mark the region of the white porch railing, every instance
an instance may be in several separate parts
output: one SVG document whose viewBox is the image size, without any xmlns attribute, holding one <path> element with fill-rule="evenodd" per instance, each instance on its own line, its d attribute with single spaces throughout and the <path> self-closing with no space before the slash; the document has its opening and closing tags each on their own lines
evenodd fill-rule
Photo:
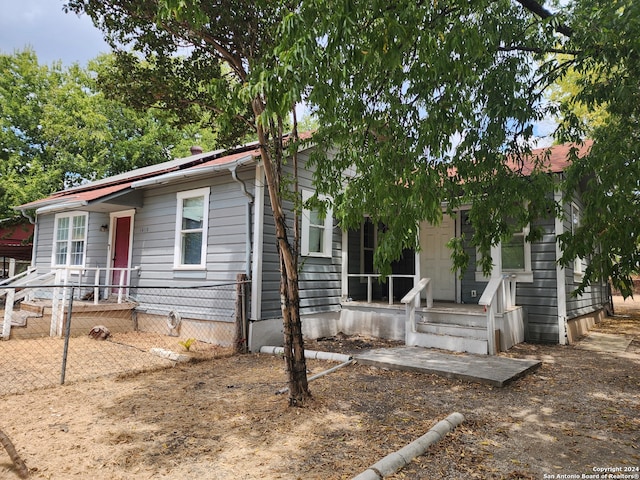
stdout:
<svg viewBox="0 0 640 480">
<path fill-rule="evenodd" d="M 495 334 L 495 318 L 497 314 L 501 314 L 515 306 L 516 292 L 516 275 L 504 275 L 500 277 L 491 278 L 478 303 L 479 305 L 483 305 L 487 316 L 487 337 L 489 354 L 494 356 L 497 352 Z"/>
<path fill-rule="evenodd" d="M 367 274 L 348 274 L 347 277 L 352 278 L 365 278 L 367 282 L 367 303 L 372 303 L 373 291 L 373 281 L 379 278 L 381 276 L 377 273 Z M 416 275 L 410 274 L 392 274 L 387 276 L 388 292 L 388 296 L 389 304 L 392 305 L 393 303 L 393 296 L 394 278 L 407 278 L 414 279 Z"/>
<path fill-rule="evenodd" d="M 94 272 L 93 304 L 99 304 L 101 289 L 117 288 L 117 303 L 121 304 L 127 291 L 128 283 L 132 272 L 139 270 L 139 267 L 127 268 L 76 267 L 70 266 L 56 269 L 55 286 L 53 290 L 52 303 L 52 315 L 50 331 L 50 336 L 62 336 L 63 332 L 64 316 L 64 301 L 67 297 L 67 289 L 73 284 L 71 274 L 77 273 L 79 280 L 89 272 Z M 110 281 L 114 272 L 119 272 L 119 281 L 117 285 L 113 285 Z M 104 283 L 100 283 L 101 272 L 105 272 Z M 80 288 L 82 284 L 78 282 Z"/>
<path fill-rule="evenodd" d="M 30 288 L 44 283 L 53 277 L 53 273 L 49 272 L 41 275 L 35 275 L 35 268 L 29 268 L 24 272 L 1 282 L 0 285 L 6 285 L 0 292 L 0 298 L 4 296 L 5 300 L 4 315 L 2 329 L 2 339 L 8 339 L 10 335 L 11 325 L 13 314 L 13 306 L 15 301 L 25 297 L 28 293 Z M 18 297 L 16 294 L 16 289 L 20 289 Z"/>
<path fill-rule="evenodd" d="M 23 298 L 29 298 L 33 296 L 34 290 L 47 284 L 52 285 L 52 314 L 50 330 L 50 336 L 61 336 L 64 321 L 64 301 L 67 297 L 68 288 L 73 285 L 82 286 L 81 283 L 75 281 L 71 274 L 76 272 L 78 280 L 87 275 L 87 272 L 94 271 L 93 296 L 93 303 L 98 305 L 100 298 L 100 290 L 110 288 L 117 289 L 117 303 L 122 303 L 127 292 L 129 282 L 132 272 L 138 271 L 140 267 L 125 268 L 78 267 L 71 266 L 53 269 L 41 275 L 34 275 L 36 269 L 30 269 L 17 276 L 4 280 L 0 284 L 5 286 L 0 290 L 0 296 L 6 295 L 4 318 L 2 329 L 2 339 L 8 339 L 10 334 L 13 305 L 16 300 L 16 289 L 20 289 L 20 293 Z M 120 272 L 118 284 L 113 286 L 110 281 L 114 272 Z M 105 272 L 104 283 L 100 282 L 101 274 Z"/>
<path fill-rule="evenodd" d="M 420 308 L 421 293 L 424 289 L 426 292 L 426 308 L 432 308 L 433 306 L 432 283 L 430 278 L 422 278 L 400 301 L 405 304 L 406 314 L 405 337 L 409 338 L 410 334 L 417 332 L 416 323 L 416 308 Z"/>
</svg>

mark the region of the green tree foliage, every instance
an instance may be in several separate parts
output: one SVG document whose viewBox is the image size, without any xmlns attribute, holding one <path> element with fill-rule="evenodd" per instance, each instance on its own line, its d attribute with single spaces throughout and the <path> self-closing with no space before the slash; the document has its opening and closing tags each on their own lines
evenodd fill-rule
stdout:
<svg viewBox="0 0 640 480">
<path fill-rule="evenodd" d="M 11 55 L 0 55 L 0 218 L 16 213 L 10 207 L 40 198 L 58 190 L 144 166 L 170 159 L 172 154 L 184 156 L 189 154 L 188 144 L 205 141 L 213 148 L 214 136 L 201 128 L 177 129 L 171 127 L 172 116 L 160 110 L 147 109 L 141 113 L 126 107 L 120 102 L 108 99 L 101 93 L 95 81 L 97 73 L 104 70 L 110 60 L 107 56 L 93 61 L 86 70 L 76 65 L 63 69 L 58 63 L 50 66 L 40 65 L 34 52 L 28 49 Z"/>
<path fill-rule="evenodd" d="M 559 131 L 561 140 L 579 140 L 587 134 L 595 141 L 587 157 L 575 161 L 568 173 L 566 185 L 568 191 L 581 185 L 586 186 L 581 226 L 572 234 L 568 232 L 562 237 L 563 261 L 566 265 L 577 257 L 589 258 L 589 263 L 581 289 L 594 280 L 609 277 L 625 296 L 632 293 L 632 276 L 640 271 L 640 218 L 637 214 L 640 204 L 640 76 L 640 4 L 630 0 L 610 2 L 592 0 L 574 3 L 569 16 L 573 29 L 570 45 L 575 52 L 573 66 L 579 77 L 577 81 L 578 88 L 563 108 L 565 114 Z M 606 122 L 585 122 L 583 117 L 570 108 L 576 104 L 584 105 L 589 113 L 604 112 Z"/>
<path fill-rule="evenodd" d="M 320 128 L 315 140 L 327 150 L 337 145 L 337 157 L 330 161 L 317 157 L 319 185 L 336 199 L 337 211 L 344 226 L 355 227 L 366 213 L 387 227 L 380 237 L 375 261 L 383 274 L 389 272 L 389 264 L 407 248 L 416 248 L 419 221 L 440 222 L 443 203 L 451 210 L 470 203 L 470 218 L 475 228 L 474 242 L 484 254 L 484 270 L 490 270 L 489 248 L 553 207 L 548 176 L 538 172 L 526 177 L 504 163 L 505 154 L 513 156 L 517 168 L 528 151 L 528 141 L 533 138 L 533 124 L 549 113 L 543 101 L 544 91 L 558 63 L 541 64 L 548 45 L 556 45 L 559 37 L 551 21 L 538 19 L 519 4 L 509 1 L 477 1 L 415 2 L 395 1 L 351 2 L 309 1 L 284 21 L 282 31 L 285 42 L 281 49 L 282 61 L 300 65 L 311 86 L 308 100 L 319 120 Z M 463 266 L 469 259 L 461 243 L 454 245 L 458 266 Z M 358 174 L 353 179 L 343 176 L 352 166 Z"/>
<path fill-rule="evenodd" d="M 321 153 L 317 158 L 319 186 L 337 200 L 336 210 L 345 226 L 356 226 L 365 213 L 386 225 L 376 253 L 376 263 L 383 274 L 405 248 L 416 248 L 419 221 L 439 222 L 442 204 L 451 210 L 466 204 L 472 207 L 468 216 L 475 232 L 471 242 L 481 251 L 484 272 L 490 270 L 489 246 L 506 239 L 524 225 L 550 213 L 564 214 L 564 208 L 552 198 L 553 185 L 542 160 L 529 176 L 521 172 L 534 137 L 533 124 L 548 115 L 564 114 L 557 140 L 582 142 L 587 134 L 596 141 L 588 157 L 573 162 L 561 187 L 568 197 L 583 189 L 584 208 L 582 226 L 562 236 L 563 264 L 568 265 L 577 257 L 588 257 L 590 263 L 579 291 L 594 281 L 611 278 L 627 295 L 630 275 L 638 269 L 638 239 L 640 223 L 636 217 L 638 197 L 638 88 L 639 6 L 631 1 L 578 0 L 555 5 L 555 12 L 534 0 L 412 2 L 307 0 L 285 17 L 281 30 L 283 40 L 278 50 L 283 65 L 296 65 L 296 74 L 308 82 L 306 99 L 321 125 L 315 139 L 326 150 L 337 147 L 337 157 L 329 162 Z M 546 101 L 551 86 L 577 72 L 576 89 L 558 99 L 560 104 Z M 469 259 L 462 240 L 452 243 L 455 265 L 464 268 Z M 598 112 L 608 121 L 600 123 L 585 121 L 576 104 L 591 114 Z M 358 175 L 353 179 L 343 174 L 353 168 Z M 535 239 L 541 232 L 533 228 L 528 239 Z"/>
<path fill-rule="evenodd" d="M 175 112 L 185 123 L 191 120 L 193 111 L 207 112 L 207 117 L 219 127 L 219 138 L 237 143 L 247 133 L 258 139 L 274 219 L 281 269 L 281 300 L 284 330 L 285 356 L 289 378 L 289 404 L 300 405 L 310 396 L 307 381 L 299 310 L 298 267 L 298 228 L 294 229 L 293 241 L 287 227 L 282 198 L 294 196 L 298 201 L 297 183 L 284 178 L 282 174 L 287 148 L 291 147 L 294 169 L 296 164 L 296 124 L 288 146 L 283 141 L 284 129 L 300 95 L 299 79 L 291 75 L 295 68 L 289 66 L 278 79 L 270 75 L 278 65 L 274 50 L 278 40 L 277 28 L 284 14 L 295 5 L 282 1 L 260 0 L 235 0 L 212 2 L 161 0 L 70 0 L 66 6 L 70 10 L 89 15 L 116 52 L 118 69 L 123 73 L 119 76 L 109 75 L 119 88 L 108 88 L 113 92 L 118 91 L 131 104 L 140 107 L 153 106 Z M 294 226 L 299 223 L 295 213 Z"/>
</svg>

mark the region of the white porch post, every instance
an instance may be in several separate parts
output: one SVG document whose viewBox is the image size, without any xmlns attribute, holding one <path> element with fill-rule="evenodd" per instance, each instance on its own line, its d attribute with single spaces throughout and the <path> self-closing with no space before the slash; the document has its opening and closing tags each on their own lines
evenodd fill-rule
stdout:
<svg viewBox="0 0 640 480">
<path fill-rule="evenodd" d="M 263 255 L 264 225 L 264 171 L 262 167 L 258 165 L 255 171 L 254 204 L 253 248 L 251 290 L 251 307 L 250 318 L 253 320 L 259 320 L 261 316 L 262 281 L 263 269 L 262 261 Z"/>
<path fill-rule="evenodd" d="M 501 242 L 496 245 L 491 246 L 490 252 L 492 260 L 493 266 L 491 276 L 491 278 L 502 278 L 502 263 Z"/>
<path fill-rule="evenodd" d="M 421 260 L 420 249 L 416 249 L 414 255 L 414 279 L 413 286 L 416 287 L 421 279 Z M 415 301 L 416 307 L 420 307 L 420 295 L 417 295 Z M 419 241 L 420 233 L 422 229 L 421 225 L 418 230 L 418 245 L 420 244 Z"/>
<path fill-rule="evenodd" d="M 348 253 L 348 230 L 342 230 L 341 251 L 341 298 L 344 302 L 348 297 L 348 259 L 349 261 Z"/>
<path fill-rule="evenodd" d="M 6 292 L 4 317 L 2 333 L 2 337 L 4 340 L 8 340 L 10 336 L 12 316 L 13 312 L 13 307 L 15 296 L 15 288 L 9 288 Z"/>
<path fill-rule="evenodd" d="M 567 306 L 565 269 L 558 261 L 562 255 L 561 247 L 557 239 L 564 231 L 563 218 L 555 217 L 555 236 L 556 240 L 555 244 L 556 252 L 556 279 L 557 311 L 558 333 L 558 341 L 560 345 L 564 345 L 568 343 L 567 326 Z M 562 205 L 562 193 L 557 190 L 554 193 L 554 200 Z"/>
</svg>

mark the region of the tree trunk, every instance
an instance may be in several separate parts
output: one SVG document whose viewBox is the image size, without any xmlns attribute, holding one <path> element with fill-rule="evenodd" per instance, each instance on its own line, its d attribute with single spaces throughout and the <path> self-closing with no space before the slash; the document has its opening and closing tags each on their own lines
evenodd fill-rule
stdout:
<svg viewBox="0 0 640 480">
<path fill-rule="evenodd" d="M 288 375 L 289 401 L 289 406 L 301 406 L 307 398 L 311 396 L 308 386 L 306 371 L 306 363 L 299 310 L 299 293 L 297 269 L 291 274 L 287 265 L 290 261 L 291 253 L 291 246 L 287 243 L 287 252 L 280 248 L 281 268 L 281 282 L 280 286 L 283 318 L 284 344 L 285 357 Z"/>
<path fill-rule="evenodd" d="M 280 260 L 281 279 L 280 288 L 284 335 L 284 352 L 288 377 L 289 406 L 302 406 L 311 395 L 308 386 L 300 314 L 300 303 L 297 264 L 294 249 L 289 241 L 279 188 L 280 183 L 276 173 L 276 166 L 267 146 L 267 137 L 263 128 L 258 121 L 257 131 L 260 148 L 276 230 L 277 244 Z M 264 109 L 260 100 L 254 100 L 253 109 L 257 120 Z"/>
</svg>

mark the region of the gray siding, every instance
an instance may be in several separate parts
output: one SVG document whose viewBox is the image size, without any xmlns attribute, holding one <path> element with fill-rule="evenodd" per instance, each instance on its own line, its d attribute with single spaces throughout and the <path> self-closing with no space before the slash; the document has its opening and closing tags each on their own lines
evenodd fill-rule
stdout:
<svg viewBox="0 0 640 480">
<path fill-rule="evenodd" d="M 555 222 L 553 218 L 539 220 L 536 225 L 543 228 L 544 234 L 541 240 L 532 244 L 531 248 L 533 283 L 518 282 L 516 303 L 524 308 L 526 312 L 525 339 L 530 342 L 547 343 L 558 343 L 557 294 L 555 240 Z M 470 258 L 469 266 L 461 281 L 462 297 L 463 303 L 477 303 L 488 282 L 478 282 L 475 277 L 476 265 L 476 250 L 468 240 L 464 247 Z M 473 228 L 466 220 L 466 213 L 462 212 L 461 229 L 466 238 L 470 239 L 473 233 Z M 476 290 L 477 294 L 475 298 L 471 297 L 471 290 Z"/>
<path fill-rule="evenodd" d="M 132 257 L 132 265 L 142 266 L 138 281 L 138 286 L 178 286 L 234 282 L 237 274 L 245 272 L 246 244 L 246 207 L 247 199 L 241 191 L 239 185 L 231 180 L 230 175 L 199 179 L 188 183 L 174 184 L 159 188 L 150 188 L 145 191 L 144 206 L 136 212 L 134 223 L 134 235 Z M 205 270 L 173 270 L 177 193 L 210 186 L 209 220 L 207 236 L 207 257 Z M 250 172 L 245 172 L 240 176 L 250 186 Z"/>
<path fill-rule="evenodd" d="M 265 203 L 264 213 L 263 250 L 261 259 L 262 263 L 263 275 L 261 288 L 262 292 L 261 319 L 277 318 L 281 317 L 280 295 L 279 291 L 280 285 L 279 257 L 277 251 L 275 227 L 268 191 L 266 185 L 264 189 Z"/>
<path fill-rule="evenodd" d="M 300 272 L 299 276 L 300 298 L 300 310 L 302 315 L 338 310 L 340 306 L 341 286 L 341 229 L 334 223 L 332 238 L 332 258 L 310 257 L 299 257 Z M 275 227 L 267 189 L 265 186 L 264 239 L 263 254 L 262 319 L 277 318 L 281 316 L 280 296 L 279 292 L 280 282 L 279 261 L 276 244 Z M 314 190 L 312 182 L 312 171 L 305 169 L 309 151 L 299 153 L 299 185 L 300 189 Z M 293 205 L 286 200 L 283 205 L 286 213 L 290 241 L 293 241 Z M 290 166 L 286 165 L 285 169 L 290 174 Z"/>
<path fill-rule="evenodd" d="M 567 313 L 567 320 L 591 313 L 600 309 L 607 300 L 606 289 L 606 285 L 601 283 L 587 287 L 581 296 L 577 296 L 573 293 L 580 283 L 580 278 L 575 276 L 573 265 L 571 265 L 565 269 L 566 301 Z M 563 227 L 565 231 L 570 231 L 571 227 L 571 203 L 564 204 L 565 217 L 563 223 Z M 573 201 L 582 210 L 582 204 L 579 194 L 575 194 Z M 585 264 L 589 262 L 587 258 Z"/>
<path fill-rule="evenodd" d="M 136 212 L 134 223 L 132 266 L 142 266 L 139 275 L 133 279 L 134 286 L 143 287 L 165 287 L 161 290 L 141 289 L 135 294 L 141 309 L 154 313 L 165 314 L 174 308 L 184 316 L 233 322 L 235 307 L 233 291 L 229 291 L 228 298 L 217 299 L 214 305 L 206 305 L 207 290 L 186 290 L 174 288 L 235 283 L 237 274 L 245 272 L 246 252 L 246 206 L 248 199 L 242 192 L 239 185 L 231 179 L 230 174 L 226 173 L 213 177 L 195 179 L 187 183 L 147 188 L 144 192 L 144 206 Z M 206 266 L 205 270 L 174 270 L 174 252 L 177 193 L 210 186 Z M 248 189 L 253 188 L 253 171 L 244 170 L 239 176 L 246 184 Z"/>
<path fill-rule="evenodd" d="M 555 219 L 551 217 L 536 222 L 536 226 L 543 227 L 544 235 L 540 241 L 531 244 L 531 257 L 533 276 L 533 283 L 517 283 L 516 303 L 523 306 L 527 313 L 527 322 L 525 326 L 525 341 L 540 343 L 559 343 L 557 287 Z"/>
<path fill-rule="evenodd" d="M 39 215 L 37 218 L 36 238 L 34 238 L 35 256 L 35 267 L 37 267 L 40 272 L 45 272 L 49 270 L 51 265 L 53 243 L 54 221 L 55 215 L 51 214 L 46 215 Z"/>
<path fill-rule="evenodd" d="M 470 240 L 473 234 L 473 228 L 467 217 L 467 212 L 464 211 L 460 213 L 461 217 L 461 234 L 464 235 L 465 241 L 464 248 L 469 258 L 469 264 L 461 279 L 461 302 L 467 304 L 477 304 L 483 291 L 487 285 L 487 282 L 477 282 L 475 273 L 477 264 L 477 256 L 475 247 L 472 245 Z M 476 291 L 476 297 L 471 296 L 472 291 Z"/>
</svg>

